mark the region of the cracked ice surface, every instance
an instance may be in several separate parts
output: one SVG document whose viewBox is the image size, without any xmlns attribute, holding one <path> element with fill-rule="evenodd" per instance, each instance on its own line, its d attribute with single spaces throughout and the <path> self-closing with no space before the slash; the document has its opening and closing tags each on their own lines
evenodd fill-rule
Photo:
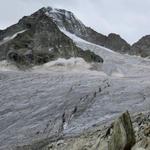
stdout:
<svg viewBox="0 0 150 150">
<path fill-rule="evenodd" d="M 150 109 L 150 60 L 134 56 L 122 55 L 111 51 L 99 46 L 86 42 L 74 39 L 77 45 L 85 49 L 89 49 L 93 51 L 104 58 L 104 64 L 99 67 L 97 71 L 89 70 L 89 64 L 85 64 L 81 59 L 79 66 L 75 66 L 76 70 L 72 69 L 72 62 L 76 62 L 74 59 L 68 62 L 71 64 L 71 69 L 64 60 L 60 60 L 55 64 L 54 62 L 43 66 L 33 68 L 33 70 L 24 72 L 11 69 L 4 69 L 4 61 L 3 64 L 3 68 L 0 72 L 0 149 L 5 149 L 11 145 L 30 143 L 36 139 L 40 139 L 63 133 L 66 134 L 72 134 L 80 133 L 83 129 L 91 127 L 92 125 L 99 124 L 110 119 L 127 110 L 127 109 L 131 112 L 145 111 Z M 83 70 L 81 69 L 83 64 L 85 66 Z"/>
</svg>

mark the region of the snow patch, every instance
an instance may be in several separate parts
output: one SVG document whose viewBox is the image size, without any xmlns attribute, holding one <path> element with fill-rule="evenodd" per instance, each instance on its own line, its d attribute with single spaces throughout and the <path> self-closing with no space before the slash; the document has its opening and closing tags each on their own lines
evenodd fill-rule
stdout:
<svg viewBox="0 0 150 150">
<path fill-rule="evenodd" d="M 66 36 L 70 37 L 73 41 L 78 42 L 79 42 L 90 43 L 78 37 L 74 34 L 71 33 L 67 31 L 62 28 L 59 28 L 61 32 L 63 32 Z"/>
<path fill-rule="evenodd" d="M 27 30 L 23 30 L 21 31 L 20 31 L 16 33 L 11 36 L 5 37 L 0 43 L 0 45 L 5 43 L 15 38 L 17 35 L 22 33 L 26 31 Z"/>
<path fill-rule="evenodd" d="M 54 49 L 53 48 L 54 47 L 49 48 L 49 52 L 50 52 Z"/>
<path fill-rule="evenodd" d="M 68 126 L 69 125 L 65 122 L 64 126 L 63 127 L 64 130 L 66 130 Z"/>
<path fill-rule="evenodd" d="M 26 31 L 27 30 L 24 30 L 20 31 L 11 36 L 6 37 L 2 40 L 6 41 L 4 40 L 9 40 L 14 39 L 17 35 Z"/>
<path fill-rule="evenodd" d="M 105 50 L 112 53 L 116 54 L 117 53 L 109 49 L 99 45 L 97 45 L 93 43 L 87 42 L 89 41 L 83 40 L 83 39 L 79 37 L 74 34 L 71 33 L 67 31 L 63 28 L 59 28 L 61 32 L 62 32 L 67 36 L 71 38 L 75 43 L 83 43 L 91 45 L 96 46 Z"/>
</svg>

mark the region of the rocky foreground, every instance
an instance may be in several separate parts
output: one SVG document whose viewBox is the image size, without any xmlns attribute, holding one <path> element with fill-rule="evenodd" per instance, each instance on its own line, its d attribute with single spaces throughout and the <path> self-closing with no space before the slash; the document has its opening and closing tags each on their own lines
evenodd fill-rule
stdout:
<svg viewBox="0 0 150 150">
<path fill-rule="evenodd" d="M 131 120 L 130 115 L 128 111 L 124 113 L 120 116 L 120 117 L 110 124 L 99 126 L 93 126 L 93 129 L 87 130 L 83 133 L 79 135 L 75 136 L 65 136 L 61 135 L 59 138 L 55 139 L 46 139 L 41 141 L 37 141 L 33 143 L 30 145 L 23 146 L 19 146 L 15 149 L 20 150 L 150 150 L 150 112 L 146 112 L 137 114 L 133 116 Z"/>
</svg>

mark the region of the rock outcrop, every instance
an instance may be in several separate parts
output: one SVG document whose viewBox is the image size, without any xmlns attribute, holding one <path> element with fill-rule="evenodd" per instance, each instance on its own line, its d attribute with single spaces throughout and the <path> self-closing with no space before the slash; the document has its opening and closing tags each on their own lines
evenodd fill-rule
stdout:
<svg viewBox="0 0 150 150">
<path fill-rule="evenodd" d="M 130 116 L 128 112 L 124 113 L 123 113 L 121 117 L 119 117 L 119 119 L 114 122 L 113 127 L 113 131 L 111 139 L 108 145 L 108 150 L 131 150 L 132 147 L 135 143 L 135 137 L 133 128 Z"/>
</svg>

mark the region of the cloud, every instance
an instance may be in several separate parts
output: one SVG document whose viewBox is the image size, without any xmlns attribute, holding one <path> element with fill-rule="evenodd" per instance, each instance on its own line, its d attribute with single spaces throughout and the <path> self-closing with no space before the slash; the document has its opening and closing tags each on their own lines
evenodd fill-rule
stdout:
<svg viewBox="0 0 150 150">
<path fill-rule="evenodd" d="M 150 27 L 149 29 L 150 21 L 149 17 L 150 15 L 150 11 L 149 7 L 150 5 L 150 1 L 148 0 L 93 0 L 38 0 L 12 0 L 14 1 L 6 0 L 2 0 L 0 7 L 0 28 L 4 28 L 9 26 L 12 24 L 16 23 L 19 19 L 25 15 L 30 15 L 30 14 L 44 6 L 51 6 L 59 8 L 63 8 L 71 11 L 81 20 L 88 26 L 92 27 L 93 28 L 99 32 L 107 35 L 108 34 L 112 32 L 118 33 L 119 34 L 129 42 L 132 43 L 136 41 L 144 35 L 149 34 L 150 34 Z"/>
</svg>

